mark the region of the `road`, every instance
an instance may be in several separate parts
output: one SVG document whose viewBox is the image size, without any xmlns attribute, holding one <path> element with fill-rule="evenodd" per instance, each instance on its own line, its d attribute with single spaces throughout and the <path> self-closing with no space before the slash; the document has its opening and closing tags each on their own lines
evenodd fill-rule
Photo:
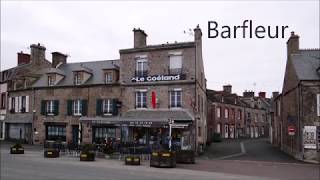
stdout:
<svg viewBox="0 0 320 180">
<path fill-rule="evenodd" d="M 198 158 L 196 164 L 178 164 L 176 168 L 155 168 L 149 167 L 148 161 L 143 161 L 142 166 L 126 166 L 122 161 L 98 158 L 93 162 L 80 162 L 78 158 L 64 155 L 58 158 L 52 159 L 44 158 L 42 147 L 36 146 L 25 146 L 26 150 L 25 154 L 19 155 L 13 155 L 9 154 L 9 145 L 2 145 L 0 149 L 1 155 L 1 180 L 103 180 L 139 180 L 143 179 L 147 180 L 151 179 L 158 180 L 196 180 L 261 180 L 265 179 L 304 180 L 320 180 L 319 172 L 320 168 L 318 165 L 303 163 L 295 160 L 279 151 L 273 151 L 266 141 L 262 140 L 252 140 L 244 142 L 247 153 L 229 158 L 220 158 L 231 155 L 223 151 L 223 143 L 219 145 L 220 149 L 216 148 L 214 152 L 222 152 L 219 158 L 219 153 L 209 158 L 205 156 Z M 230 153 L 241 153 L 240 141 L 237 140 L 232 142 L 225 142 L 227 147 L 236 146 L 226 151 Z M 209 151 L 204 155 L 208 155 Z"/>
</svg>

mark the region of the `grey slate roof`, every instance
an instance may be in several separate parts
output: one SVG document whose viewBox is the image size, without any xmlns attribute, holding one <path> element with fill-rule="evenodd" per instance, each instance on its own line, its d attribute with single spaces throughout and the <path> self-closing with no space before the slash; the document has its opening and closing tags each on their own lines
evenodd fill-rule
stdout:
<svg viewBox="0 0 320 180">
<path fill-rule="evenodd" d="M 56 73 L 64 75 L 64 78 L 54 87 L 65 86 L 69 86 L 74 84 L 73 77 L 74 70 L 75 71 L 85 71 L 93 75 L 83 84 L 87 85 L 100 84 L 104 84 L 105 81 L 103 71 L 105 69 L 118 69 L 119 64 L 119 60 L 104 60 L 102 61 L 83 62 L 75 63 L 70 63 L 64 64 L 57 68 L 49 68 L 44 70 L 44 74 L 41 77 L 37 82 L 33 84 L 33 87 L 45 87 L 48 85 L 47 82 L 47 75 L 46 73 L 56 72 Z"/>
<path fill-rule="evenodd" d="M 293 66 L 296 72 L 297 76 L 299 80 L 320 80 L 320 76 L 317 72 L 317 68 L 319 68 L 320 64 L 320 49 L 318 50 L 301 50 L 299 54 L 295 54 L 291 55 L 291 58 Z"/>
</svg>

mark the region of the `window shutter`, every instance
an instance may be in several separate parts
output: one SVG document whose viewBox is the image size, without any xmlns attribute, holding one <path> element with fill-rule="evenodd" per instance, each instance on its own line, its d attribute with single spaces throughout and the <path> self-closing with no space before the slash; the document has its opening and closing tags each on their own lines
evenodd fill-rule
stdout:
<svg viewBox="0 0 320 180">
<path fill-rule="evenodd" d="M 26 96 L 26 101 L 25 112 L 29 112 L 29 96 Z"/>
<path fill-rule="evenodd" d="M 46 102 L 47 101 L 43 100 L 41 102 L 41 115 L 46 115 Z"/>
<path fill-rule="evenodd" d="M 117 101 L 119 100 L 116 99 L 112 99 L 112 115 L 117 115 L 118 113 Z"/>
<path fill-rule="evenodd" d="M 72 113 L 73 107 L 73 100 L 67 100 L 67 115 L 70 116 L 71 116 L 73 112 Z"/>
<path fill-rule="evenodd" d="M 102 99 L 97 99 L 96 104 L 96 114 L 97 116 L 101 116 L 102 114 Z"/>
<path fill-rule="evenodd" d="M 21 98 L 17 97 L 14 97 L 15 101 L 15 112 L 19 112 L 19 99 Z"/>
<path fill-rule="evenodd" d="M 87 114 L 87 100 L 83 100 L 81 101 L 82 105 L 82 111 L 81 112 L 82 116 L 86 116 Z"/>
<path fill-rule="evenodd" d="M 59 113 L 59 100 L 55 100 L 53 101 L 54 105 L 54 114 L 56 117 Z"/>
<path fill-rule="evenodd" d="M 12 109 L 12 98 L 10 96 L 8 99 L 9 103 L 8 101 L 9 105 L 8 103 L 9 111 Z"/>
<path fill-rule="evenodd" d="M 317 94 L 317 116 L 320 116 L 320 94 Z"/>
</svg>

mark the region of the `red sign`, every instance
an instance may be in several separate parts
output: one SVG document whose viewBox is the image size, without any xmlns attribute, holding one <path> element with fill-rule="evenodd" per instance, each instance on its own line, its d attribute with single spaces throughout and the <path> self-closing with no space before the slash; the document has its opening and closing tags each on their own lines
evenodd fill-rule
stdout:
<svg viewBox="0 0 320 180">
<path fill-rule="evenodd" d="M 292 136 L 295 135 L 296 130 L 295 126 L 291 125 L 289 126 L 288 127 L 288 135 Z"/>
<path fill-rule="evenodd" d="M 154 91 L 152 91 L 152 99 L 151 97 L 152 104 L 152 108 L 154 108 L 155 110 L 156 106 L 156 92 Z"/>
</svg>

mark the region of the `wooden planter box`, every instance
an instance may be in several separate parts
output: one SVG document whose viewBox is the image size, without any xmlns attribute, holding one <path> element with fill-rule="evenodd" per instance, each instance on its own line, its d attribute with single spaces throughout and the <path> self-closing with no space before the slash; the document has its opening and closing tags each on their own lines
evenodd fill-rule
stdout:
<svg viewBox="0 0 320 180">
<path fill-rule="evenodd" d="M 195 162 L 195 154 L 193 150 L 180 150 L 176 151 L 176 163 L 189 163 L 194 164 Z"/>
<path fill-rule="evenodd" d="M 93 152 L 81 152 L 80 155 L 80 161 L 95 161 L 95 153 Z"/>
<path fill-rule="evenodd" d="M 49 158 L 55 158 L 59 157 L 59 151 L 54 149 L 47 149 L 49 150 L 45 150 L 44 153 L 44 157 Z"/>
<path fill-rule="evenodd" d="M 155 167 L 172 167 L 170 168 L 176 167 L 176 153 L 173 151 L 156 151 L 152 152 L 150 160 L 150 166 Z"/>
<path fill-rule="evenodd" d="M 10 154 L 24 154 L 24 148 L 22 147 L 11 147 L 10 150 Z"/>
<path fill-rule="evenodd" d="M 140 161 L 141 161 L 140 157 L 136 156 L 129 156 L 125 157 L 125 165 L 140 165 Z"/>
</svg>

